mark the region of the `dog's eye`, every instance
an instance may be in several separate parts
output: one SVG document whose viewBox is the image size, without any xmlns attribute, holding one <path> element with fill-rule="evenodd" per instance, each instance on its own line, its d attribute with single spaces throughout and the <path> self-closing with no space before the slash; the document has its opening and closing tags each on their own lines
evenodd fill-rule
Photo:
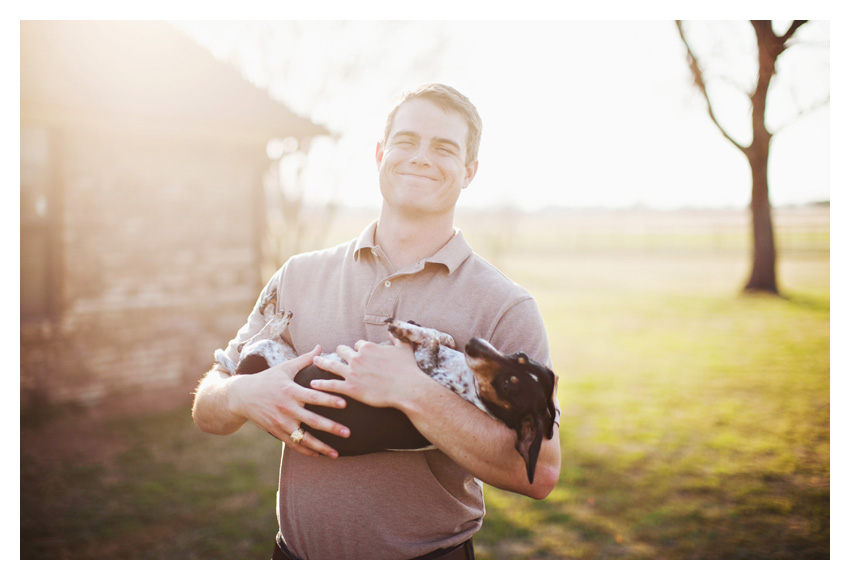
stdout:
<svg viewBox="0 0 850 580">
<path fill-rule="evenodd" d="M 518 377 L 514 376 L 511 376 L 509 380 L 510 383 L 514 385 L 520 384 L 519 383 L 520 381 Z"/>
</svg>

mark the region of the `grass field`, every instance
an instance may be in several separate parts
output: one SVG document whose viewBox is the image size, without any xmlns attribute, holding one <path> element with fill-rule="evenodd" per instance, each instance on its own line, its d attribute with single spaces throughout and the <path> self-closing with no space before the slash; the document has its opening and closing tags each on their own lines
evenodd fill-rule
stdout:
<svg viewBox="0 0 850 580">
<path fill-rule="evenodd" d="M 541 304 L 550 329 L 555 367 L 561 376 L 563 470 L 560 484 L 549 501 L 537 503 L 491 489 L 488 496 L 491 511 L 479 542 L 482 554 L 494 557 L 614 558 L 820 558 L 829 557 L 829 456 L 830 444 L 828 268 L 825 259 L 787 259 L 783 264 L 790 300 L 737 295 L 733 277 L 725 290 L 711 290 L 725 272 L 741 268 L 732 260 L 705 255 L 635 260 L 610 256 L 606 259 L 564 259 L 561 266 L 581 276 L 574 288 L 556 287 L 542 278 L 531 285 Z M 582 287 L 588 281 L 614 271 L 626 274 L 622 281 L 594 291 Z"/>
<path fill-rule="evenodd" d="M 612 250 L 562 251 L 532 223 L 517 227 L 515 250 L 494 247 L 493 261 L 538 298 L 549 331 L 554 365 L 560 376 L 562 476 L 550 498 L 540 502 L 486 487 L 487 517 L 475 543 L 478 558 L 603 559 L 805 559 L 830 558 L 830 311 L 828 246 L 784 254 L 778 268 L 785 299 L 739 294 L 748 270 L 745 252 L 701 246 L 657 251 Z M 150 414 L 103 415 L 92 409 L 55 409 L 37 419 L 21 417 L 21 558 L 269 558 L 280 444 L 250 425 L 229 438 L 204 435 L 193 428 L 187 407 Z M 469 228 L 467 237 L 486 254 L 489 245 L 485 228 Z"/>
</svg>

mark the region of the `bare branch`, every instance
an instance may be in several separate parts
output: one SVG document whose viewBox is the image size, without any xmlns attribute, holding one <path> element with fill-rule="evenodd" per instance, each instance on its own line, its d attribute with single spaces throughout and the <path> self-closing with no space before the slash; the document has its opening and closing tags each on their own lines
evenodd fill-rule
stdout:
<svg viewBox="0 0 850 580">
<path fill-rule="evenodd" d="M 736 79 L 731 76 L 722 74 L 712 74 L 710 80 L 713 84 L 722 85 L 726 85 L 739 92 L 743 95 L 749 98 L 751 94 L 752 90 L 744 85 Z"/>
<path fill-rule="evenodd" d="M 784 46 L 787 42 L 801 26 L 808 22 L 807 20 L 794 20 L 785 34 L 779 38 Z"/>
<path fill-rule="evenodd" d="M 729 135 L 719 122 L 715 115 L 712 104 L 707 91 L 700 65 L 688 42 L 682 25 L 682 21 L 676 20 L 676 25 L 678 29 L 680 37 L 687 51 L 688 57 L 688 63 L 693 76 L 694 83 L 700 90 L 706 102 L 708 110 L 709 116 L 725 138 L 731 142 L 734 146 L 743 152 L 746 152 L 746 148 Z"/>
<path fill-rule="evenodd" d="M 830 96 L 827 96 L 825 99 L 797 112 L 797 114 L 786 121 L 781 125 L 773 130 L 771 134 L 775 135 L 793 124 L 801 118 L 808 115 L 826 105 L 830 103 Z"/>
</svg>

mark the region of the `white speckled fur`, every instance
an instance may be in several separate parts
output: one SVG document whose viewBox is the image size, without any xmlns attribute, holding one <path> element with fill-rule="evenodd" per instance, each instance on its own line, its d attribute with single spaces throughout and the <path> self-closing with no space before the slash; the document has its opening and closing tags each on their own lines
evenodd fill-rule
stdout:
<svg viewBox="0 0 850 580">
<path fill-rule="evenodd" d="M 264 357 L 271 367 L 296 357 L 296 352 L 283 338 L 283 334 L 288 327 L 292 317 L 292 312 L 279 312 L 272 315 L 270 320 L 266 324 L 258 333 L 238 346 L 237 350 L 240 354 L 240 360 L 250 355 L 259 355 Z M 215 360 L 229 374 L 235 374 L 236 367 L 230 359 L 226 357 L 223 351 L 219 349 L 214 353 Z"/>
<path fill-rule="evenodd" d="M 442 343 L 438 345 L 424 339 L 431 333 L 437 333 L 443 336 L 449 336 L 433 330 L 397 321 L 393 321 L 389 326 L 389 331 L 398 338 L 414 345 L 414 355 L 419 367 L 436 381 L 489 414 L 489 412 L 480 400 L 477 392 L 475 378 L 466 361 L 466 356 L 462 353 L 446 346 Z M 450 344 L 455 345 L 453 339 Z"/>
<path fill-rule="evenodd" d="M 410 323 L 393 320 L 388 322 L 388 330 L 397 338 L 413 345 L 415 358 L 419 367 L 436 381 L 489 414 L 489 412 L 479 399 L 474 376 L 468 365 L 464 354 L 454 349 L 456 343 L 450 335 Z M 263 306 L 268 322 L 257 334 L 239 345 L 240 360 L 250 355 L 259 355 L 265 358 L 271 367 L 296 357 L 297 353 L 282 337 L 289 324 L 293 315 L 290 311 L 272 312 L 275 305 L 274 295 L 265 299 Z M 229 374 L 235 374 L 236 366 L 220 349 L 215 352 L 215 361 Z M 335 352 L 320 356 L 341 360 Z"/>
</svg>

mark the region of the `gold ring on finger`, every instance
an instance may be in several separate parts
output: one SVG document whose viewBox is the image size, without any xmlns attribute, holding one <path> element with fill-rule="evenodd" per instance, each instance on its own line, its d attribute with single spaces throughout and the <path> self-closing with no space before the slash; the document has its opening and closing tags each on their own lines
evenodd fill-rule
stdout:
<svg viewBox="0 0 850 580">
<path fill-rule="evenodd" d="M 300 427 L 294 431 L 289 437 L 291 442 L 295 444 L 300 444 L 304 437 L 305 433 L 306 432 Z"/>
</svg>

